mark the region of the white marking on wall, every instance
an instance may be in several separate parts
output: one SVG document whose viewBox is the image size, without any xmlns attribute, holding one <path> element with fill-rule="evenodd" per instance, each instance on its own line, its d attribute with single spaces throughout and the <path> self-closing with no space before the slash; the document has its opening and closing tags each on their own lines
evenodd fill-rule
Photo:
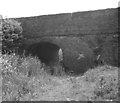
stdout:
<svg viewBox="0 0 120 103">
<path fill-rule="evenodd" d="M 80 58 L 85 58 L 84 54 L 79 53 L 79 55 L 77 59 L 78 60 L 82 59 Z"/>
</svg>

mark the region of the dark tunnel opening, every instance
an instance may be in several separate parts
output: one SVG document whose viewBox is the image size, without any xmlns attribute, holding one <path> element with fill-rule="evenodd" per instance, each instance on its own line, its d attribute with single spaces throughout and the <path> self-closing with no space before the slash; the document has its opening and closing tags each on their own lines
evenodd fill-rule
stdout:
<svg viewBox="0 0 120 103">
<path fill-rule="evenodd" d="M 58 54 L 60 47 L 54 44 L 46 42 L 42 42 L 35 44 L 31 45 L 29 49 L 27 54 L 31 54 L 33 56 L 37 56 L 41 61 L 42 62 L 46 64 L 47 65 L 49 65 L 54 64 L 54 63 L 59 61 L 59 55 Z"/>
</svg>

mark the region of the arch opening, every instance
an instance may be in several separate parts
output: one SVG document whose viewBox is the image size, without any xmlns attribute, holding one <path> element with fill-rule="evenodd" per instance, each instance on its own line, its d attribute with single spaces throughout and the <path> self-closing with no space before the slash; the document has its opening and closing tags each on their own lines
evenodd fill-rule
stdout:
<svg viewBox="0 0 120 103">
<path fill-rule="evenodd" d="M 59 50 L 62 49 L 58 46 L 54 44 L 47 42 L 42 42 L 35 44 L 31 45 L 29 49 L 27 54 L 32 54 L 30 55 L 38 57 L 41 61 L 42 62 L 46 64 L 47 65 L 51 65 L 57 62 L 59 62 Z"/>
</svg>

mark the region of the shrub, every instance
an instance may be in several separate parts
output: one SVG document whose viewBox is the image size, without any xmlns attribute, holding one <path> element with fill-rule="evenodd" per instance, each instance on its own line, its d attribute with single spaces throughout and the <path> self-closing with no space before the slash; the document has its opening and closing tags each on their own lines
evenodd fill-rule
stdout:
<svg viewBox="0 0 120 103">
<path fill-rule="evenodd" d="M 2 30 L 1 34 L 2 38 L 2 52 L 3 54 L 8 53 L 12 53 L 10 52 L 16 51 L 17 52 L 20 47 L 21 46 L 22 46 L 23 37 L 22 32 L 23 31 L 21 25 L 20 27 L 20 23 L 17 21 L 13 19 L 5 19 L 1 21 L 3 23 L 0 23 L 0 27 L 2 27 L 2 29 L 0 30 Z"/>
<path fill-rule="evenodd" d="M 33 88 L 28 88 L 30 87 L 29 82 L 35 77 L 39 75 L 44 75 L 45 73 L 44 69 L 42 69 L 42 64 L 37 58 L 29 57 L 31 56 L 27 57 L 21 57 L 21 58 L 17 55 L 14 53 L 13 53 L 9 55 L 8 54 L 0 55 L 0 60 L 3 60 L 1 61 L 0 61 L 0 65 L 2 65 L 2 69 L 1 67 L 0 72 L 2 75 L 2 80 L 1 78 L 2 86 L 2 100 L 5 101 L 10 101 L 19 100 L 25 96 L 26 95 L 30 95 L 28 96 L 32 95 L 31 90 Z"/>
<path fill-rule="evenodd" d="M 111 75 L 107 76 L 101 76 L 97 82 L 96 81 L 96 86 L 94 92 L 96 101 L 99 97 L 102 98 L 104 100 L 117 100 L 118 98 L 117 99 L 118 91 L 118 78 L 117 80 L 116 76 L 112 76 Z"/>
<path fill-rule="evenodd" d="M 25 74 L 23 75 L 34 76 L 40 75 L 40 74 L 42 70 L 42 64 L 39 59 L 35 58 L 37 57 L 32 57 L 28 56 L 30 57 L 25 57 L 22 62 L 18 67 L 20 73 L 21 72 Z"/>
<path fill-rule="evenodd" d="M 90 70 L 87 71 L 84 75 L 85 81 L 89 82 L 93 84 L 94 84 L 94 92 L 93 90 L 94 95 L 93 96 L 93 100 L 117 100 L 118 98 L 117 99 L 118 93 L 118 70 L 119 68 L 106 65 L 104 66 L 100 66 L 94 69 Z"/>
</svg>

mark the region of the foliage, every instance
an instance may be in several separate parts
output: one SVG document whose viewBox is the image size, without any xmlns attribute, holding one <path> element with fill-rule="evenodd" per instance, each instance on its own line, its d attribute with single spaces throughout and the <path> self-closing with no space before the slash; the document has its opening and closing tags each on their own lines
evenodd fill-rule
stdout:
<svg viewBox="0 0 120 103">
<path fill-rule="evenodd" d="M 37 58 L 34 58 L 30 56 L 28 57 L 21 57 L 19 56 L 14 53 L 9 55 L 7 54 L 0 54 L 0 66 L 3 66 L 0 70 L 0 74 L 2 74 L 1 79 L 0 79 L 2 83 L 1 83 L 0 87 L 2 87 L 2 100 L 5 101 L 37 101 L 46 100 L 48 101 L 53 100 L 51 101 L 58 100 L 65 100 L 69 101 L 73 100 L 78 101 L 100 101 L 105 100 L 110 101 L 117 100 L 118 88 L 118 69 L 119 68 L 106 65 L 100 67 L 100 66 L 93 69 L 88 70 L 84 75 L 80 76 L 54 76 L 50 75 L 49 70 L 50 68 L 41 63 Z"/>
<path fill-rule="evenodd" d="M 87 81 L 94 84 L 94 92 L 93 90 L 94 95 L 93 99 L 98 101 L 103 100 L 116 100 L 118 99 L 117 95 L 118 97 L 118 68 L 116 67 L 114 67 L 106 65 L 104 66 L 100 66 L 92 70 L 88 70 L 84 75 L 85 79 L 85 81 Z"/>
<path fill-rule="evenodd" d="M 4 19 L 0 21 L 1 22 L 0 25 L 2 31 L 1 35 L 2 33 L 1 37 L 2 35 L 2 53 L 9 53 L 15 51 L 17 51 L 20 47 L 21 46 L 22 46 L 23 37 L 22 32 L 23 31 L 22 27 L 21 27 L 19 22 L 13 19 Z"/>
<path fill-rule="evenodd" d="M 0 70 L 1 75 L 2 73 L 2 97 L 3 101 L 18 100 L 20 100 L 23 96 L 28 94 L 32 92 L 31 91 L 28 86 L 29 81 L 33 79 L 30 78 L 33 78 L 35 76 L 37 77 L 39 75 L 44 75 L 45 73 L 45 72 L 42 67 L 42 63 L 36 58 L 30 57 L 20 57 L 14 53 L 9 55 L 7 54 L 2 55 L 1 53 L 0 60 L 0 64 L 2 67 Z"/>
</svg>

